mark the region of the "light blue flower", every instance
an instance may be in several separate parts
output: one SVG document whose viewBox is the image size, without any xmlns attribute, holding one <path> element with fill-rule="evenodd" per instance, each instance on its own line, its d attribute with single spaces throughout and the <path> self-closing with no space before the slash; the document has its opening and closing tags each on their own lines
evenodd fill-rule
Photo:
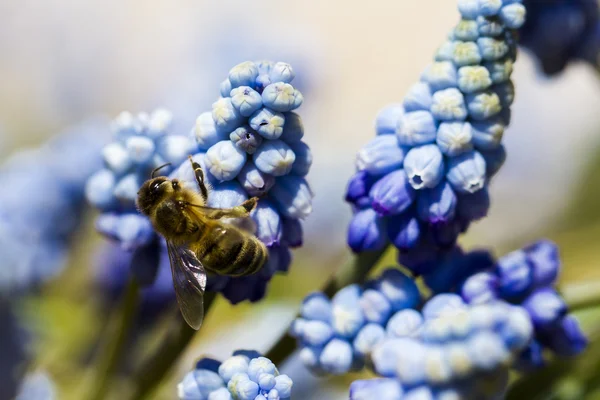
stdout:
<svg viewBox="0 0 600 400">
<path fill-rule="evenodd" d="M 485 120 L 498 114 L 502 109 L 499 96 L 495 92 L 488 91 L 466 95 L 467 106 L 470 117 L 475 120 Z"/>
<path fill-rule="evenodd" d="M 235 146 L 249 154 L 254 154 L 259 146 L 263 141 L 262 137 L 259 135 L 248 126 L 243 126 L 236 129 L 229 135 L 229 139 L 233 142 Z"/>
<path fill-rule="evenodd" d="M 235 66 L 229 71 L 229 75 L 228 77 L 232 88 L 236 88 L 240 86 L 253 86 L 258 75 L 258 69 L 255 63 L 250 61 L 246 61 Z"/>
<path fill-rule="evenodd" d="M 300 141 L 296 142 L 290 143 L 290 147 L 295 155 L 295 159 L 290 172 L 295 175 L 302 176 L 307 175 L 312 165 L 313 158 L 310 148 L 306 143 Z"/>
<path fill-rule="evenodd" d="M 476 65 L 480 63 L 482 59 L 481 51 L 477 44 L 473 42 L 467 42 L 455 41 L 454 43 L 453 62 L 457 67 L 461 67 L 471 65 Z"/>
<path fill-rule="evenodd" d="M 413 309 L 404 309 L 393 315 L 388 322 L 386 329 L 386 332 L 389 337 L 395 337 L 399 338 L 404 337 L 419 337 L 423 323 L 423 319 L 421 313 Z"/>
<path fill-rule="evenodd" d="M 368 289 L 362 293 L 359 304 L 364 315 L 367 321 L 370 322 L 381 325 L 385 323 L 389 318 L 392 310 L 391 304 L 382 293 L 376 290 Z"/>
<path fill-rule="evenodd" d="M 466 122 L 445 122 L 440 124 L 436 140 L 437 145 L 441 151 L 441 152 L 450 157 L 453 157 L 466 152 L 472 150 L 473 146 L 473 134 L 474 134 L 471 123 Z"/>
<path fill-rule="evenodd" d="M 454 41 L 452 40 L 447 40 L 436 50 L 435 57 L 435 61 L 453 61 L 454 53 Z"/>
<path fill-rule="evenodd" d="M 278 178 L 275 184 L 270 191 L 273 200 L 277 206 L 279 211 L 286 217 L 290 218 L 303 219 L 307 217 L 312 211 L 312 202 L 313 194 L 311 189 L 307 182 L 304 178 L 289 175 Z"/>
<path fill-rule="evenodd" d="M 417 202 L 417 208 L 420 220 L 433 224 L 446 222 L 453 219 L 455 213 L 457 198 L 451 187 L 447 182 L 444 182 L 431 189 L 426 189 L 420 192 Z"/>
<path fill-rule="evenodd" d="M 427 67 L 421 78 L 422 80 L 430 85 L 432 91 L 436 91 L 458 86 L 457 85 L 457 70 L 453 63 L 448 61 L 439 61 L 441 62 L 436 62 Z"/>
<path fill-rule="evenodd" d="M 284 114 L 285 118 L 285 122 L 282 133 L 280 139 L 289 144 L 291 144 L 299 141 L 303 138 L 304 134 L 304 130 L 303 126 L 302 121 L 299 115 L 293 112 L 289 112 Z"/>
<path fill-rule="evenodd" d="M 212 146 L 206 153 L 205 161 L 208 172 L 218 180 L 221 181 L 228 181 L 234 179 L 241 170 L 246 162 L 247 157 L 245 152 L 237 147 L 230 141 L 224 140 Z"/>
<path fill-rule="evenodd" d="M 472 123 L 472 142 L 477 149 L 486 150 L 492 150 L 500 146 L 505 127 L 501 120 L 497 118 L 493 118 L 485 121 Z"/>
<path fill-rule="evenodd" d="M 370 190 L 370 197 L 373 209 L 381 216 L 391 215 L 400 213 L 407 209 L 412 203 L 416 195 L 407 178 L 406 174 L 402 169 L 388 174 L 376 182 Z"/>
<path fill-rule="evenodd" d="M 403 393 L 402 387 L 397 380 L 384 378 L 376 378 L 378 379 L 360 380 L 354 381 L 350 386 L 350 400 L 370 400 L 374 399 L 383 400 L 395 400 L 402 399 Z"/>
<path fill-rule="evenodd" d="M 374 283 L 376 288 L 385 296 L 392 306 L 392 310 L 396 311 L 411 308 L 416 308 L 420 301 L 420 293 L 413 279 L 410 278 L 398 270 L 392 269 L 387 269 L 382 274 Z"/>
<path fill-rule="evenodd" d="M 506 58 L 498 61 L 484 63 L 484 67 L 486 68 L 489 73 L 489 76 L 494 84 L 498 84 L 506 82 L 509 82 L 513 71 L 513 62 L 510 58 Z"/>
<path fill-rule="evenodd" d="M 503 0 L 479 0 L 479 12 L 482 16 L 491 17 L 497 15 L 500 10 L 503 4 Z"/>
<path fill-rule="evenodd" d="M 497 71 L 496 67 L 499 63 L 493 63 L 488 68 L 477 65 L 478 66 L 465 66 L 458 69 L 458 88 L 464 93 L 471 93 L 487 89 L 494 83 L 502 82 L 507 71 L 503 70 Z M 506 80 L 510 76 L 509 72 Z"/>
<path fill-rule="evenodd" d="M 392 104 L 385 107 L 379 111 L 376 117 L 375 125 L 376 133 L 377 135 L 388 134 L 394 134 L 397 128 L 399 120 L 404 113 L 404 108 L 402 104 Z"/>
<path fill-rule="evenodd" d="M 201 150 L 206 150 L 215 144 L 227 138 L 229 133 L 217 129 L 211 112 L 205 112 L 200 114 L 196 120 L 195 125 L 191 132 L 192 137 L 193 137 Z"/>
<path fill-rule="evenodd" d="M 487 61 L 493 61 L 500 60 L 508 54 L 509 50 L 508 44 L 505 41 L 493 38 L 487 37 L 480 37 L 477 41 L 477 45 L 482 58 Z"/>
<path fill-rule="evenodd" d="M 261 95 L 249 86 L 241 86 L 234 89 L 227 95 L 231 97 L 232 106 L 233 105 L 242 117 L 248 117 L 256 111 L 261 108 L 263 104 L 262 100 Z"/>
<path fill-rule="evenodd" d="M 282 223 L 281 218 L 274 206 L 267 200 L 261 200 L 259 203 L 254 213 L 253 218 L 257 226 L 256 235 L 266 246 L 271 246 L 280 242 L 282 234 Z"/>
<path fill-rule="evenodd" d="M 407 146 L 413 146 L 430 143 L 435 140 L 437 126 L 436 125 L 436 121 L 431 113 L 427 111 L 415 111 L 404 114 L 401 118 L 396 132 L 400 145 Z"/>
<path fill-rule="evenodd" d="M 564 301 L 556 291 L 552 289 L 547 288 L 543 289 L 537 290 L 521 303 L 527 310 L 535 327 L 538 328 L 543 328 L 552 326 L 562 318 L 567 312 L 567 307 Z"/>
<path fill-rule="evenodd" d="M 512 29 L 520 29 L 525 22 L 526 10 L 523 4 L 517 3 L 511 3 L 513 4 L 508 4 L 501 8 L 499 15 L 501 20 L 507 28 Z"/>
<path fill-rule="evenodd" d="M 217 130 L 228 133 L 234 130 L 238 124 L 242 121 L 242 117 L 238 111 L 233 105 L 231 98 L 227 97 L 228 98 L 221 98 L 212 104 L 212 116 Z"/>
<path fill-rule="evenodd" d="M 134 162 L 130 159 L 128 151 L 122 143 L 115 142 L 105 146 L 102 152 L 103 158 L 108 168 L 116 174 L 121 175 L 131 168 Z"/>
<path fill-rule="evenodd" d="M 405 95 L 403 103 L 404 110 L 407 112 L 418 111 L 427 111 L 431 108 L 433 100 L 431 90 L 428 84 L 424 82 L 418 82 L 411 87 L 406 95 Z M 401 112 L 398 117 L 402 115 Z"/>
<path fill-rule="evenodd" d="M 438 120 L 446 121 L 463 120 L 467 117 L 467 111 L 465 105 L 464 98 L 461 92 L 455 88 L 451 88 L 449 89 L 441 90 L 434 93 L 431 108 L 432 115 Z"/>
<path fill-rule="evenodd" d="M 100 209 L 109 209 L 116 205 L 115 203 L 114 190 L 116 184 L 116 180 L 114 174 L 110 170 L 102 169 L 90 177 L 85 187 L 85 194 L 89 202 L 94 206 Z"/>
<path fill-rule="evenodd" d="M 365 171 L 373 175 L 381 175 L 392 171 L 401 166 L 406 152 L 399 146 L 397 137 L 390 135 L 381 135 L 373 139 L 358 152 L 356 159 L 356 166 L 358 170 Z"/>
<path fill-rule="evenodd" d="M 458 8 L 463 18 L 473 20 L 477 18 L 480 14 L 479 7 L 479 0 L 458 0 Z"/>
<path fill-rule="evenodd" d="M 296 156 L 292 149 L 284 142 L 280 140 L 267 140 L 258 148 L 253 157 L 254 163 L 258 169 L 267 174 L 274 176 L 283 176 L 288 174 L 292 170 L 296 157 Z"/>
<path fill-rule="evenodd" d="M 504 24 L 502 24 L 500 20 L 496 18 L 490 18 L 483 16 L 478 16 L 477 21 L 479 29 L 480 36 L 493 37 L 497 37 L 501 35 L 505 32 L 505 28 Z"/>
<path fill-rule="evenodd" d="M 462 19 L 456 26 L 452 32 L 455 39 L 462 41 L 475 41 L 479 37 L 479 33 L 477 21 L 473 20 L 466 19 Z"/>
<path fill-rule="evenodd" d="M 443 178 L 444 170 L 444 163 L 442 154 L 438 146 L 431 144 L 412 148 L 406 155 L 404 162 L 404 168 L 409 182 L 414 189 L 418 190 L 426 188 L 432 188 L 438 185 Z"/>
<path fill-rule="evenodd" d="M 251 196 L 261 196 L 267 193 L 275 183 L 275 177 L 265 173 L 258 169 L 252 161 L 248 160 L 244 166 L 237 175 L 237 179 L 243 187 L 246 192 Z"/>
<path fill-rule="evenodd" d="M 333 339 L 325 346 L 320 356 L 319 361 L 322 368 L 327 372 L 333 374 L 342 374 L 348 371 L 352 365 L 353 353 L 352 347 L 348 342 L 337 339 Z"/>
<path fill-rule="evenodd" d="M 299 107 L 303 101 L 303 97 L 301 93 L 288 83 L 280 82 L 276 82 L 267 86 L 262 93 L 262 100 L 265 106 L 273 110 L 281 112 L 286 112 L 291 111 Z"/>
<path fill-rule="evenodd" d="M 447 162 L 447 170 L 446 177 L 448 181 L 457 192 L 464 193 L 473 193 L 482 189 L 485 185 L 486 173 L 486 166 L 484 158 L 477 151 L 470 151 L 451 158 Z"/>
<path fill-rule="evenodd" d="M 295 74 L 291 65 L 287 63 L 283 62 L 276 62 L 269 70 L 269 75 L 270 81 L 275 82 L 282 82 L 287 83 L 291 82 L 294 78 Z"/>
<path fill-rule="evenodd" d="M 366 357 L 370 355 L 375 345 L 385 338 L 386 333 L 382 325 L 375 323 L 368 323 L 358 332 L 352 344 L 353 350 L 363 357 Z"/>
<path fill-rule="evenodd" d="M 250 126 L 262 136 L 267 139 L 271 139 L 271 140 L 279 138 L 282 134 L 284 129 L 285 119 L 284 114 L 267 108 L 261 108 L 250 116 L 249 122 Z"/>
</svg>

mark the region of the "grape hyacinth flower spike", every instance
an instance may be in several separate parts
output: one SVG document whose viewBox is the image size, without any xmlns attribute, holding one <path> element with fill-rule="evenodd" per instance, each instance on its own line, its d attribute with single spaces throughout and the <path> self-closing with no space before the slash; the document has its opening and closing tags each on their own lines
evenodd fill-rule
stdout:
<svg viewBox="0 0 600 400">
<path fill-rule="evenodd" d="M 195 369 L 187 374 L 178 386 L 178 395 L 180 400 L 269 400 L 273 399 L 282 400 L 291 400 L 293 381 L 286 375 L 280 374 L 276 367 L 272 362 L 255 351 L 240 350 L 233 353 L 233 356 L 221 363 L 216 360 L 205 358 L 198 361 Z"/>
<path fill-rule="evenodd" d="M 459 234 L 467 229 L 470 223 L 484 217 L 489 206 L 488 184 L 505 160 L 505 152 L 500 140 L 510 121 L 510 109 L 514 96 L 514 88 L 510 78 L 516 56 L 515 32 L 524 22 L 525 8 L 518 2 L 460 0 L 459 7 L 462 19 L 436 53 L 434 62 L 425 69 L 419 82 L 411 87 L 401 103 L 388 106 L 376 118 L 376 136 L 357 153 L 356 172 L 349 182 L 346 197 L 354 212 L 348 233 L 348 244 L 354 252 L 380 250 L 389 242 L 400 250 L 407 262 L 452 248 Z"/>
</svg>

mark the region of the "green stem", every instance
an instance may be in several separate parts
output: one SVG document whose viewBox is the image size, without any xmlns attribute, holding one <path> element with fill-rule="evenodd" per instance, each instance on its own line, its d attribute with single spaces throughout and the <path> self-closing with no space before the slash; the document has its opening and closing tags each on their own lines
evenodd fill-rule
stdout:
<svg viewBox="0 0 600 400">
<path fill-rule="evenodd" d="M 114 374 L 119 364 L 129 334 L 135 319 L 139 303 L 139 285 L 133 276 L 130 276 L 118 311 L 118 315 L 113 322 L 112 330 L 109 330 L 112 334 L 107 335 L 109 339 L 98 364 L 97 376 L 94 382 L 95 386 L 91 392 L 92 396 L 92 400 L 99 400 L 104 399 L 110 388 L 110 384 Z"/>
<path fill-rule="evenodd" d="M 576 311 L 590 308 L 600 306 L 600 281 L 593 281 L 579 284 L 572 284 L 561 288 L 561 291 L 571 311 Z"/>
<path fill-rule="evenodd" d="M 326 283 L 322 290 L 330 299 L 340 289 L 351 284 L 363 282 L 371 269 L 381 258 L 387 249 L 387 247 L 381 250 L 370 252 L 364 252 L 352 258 L 336 271 L 336 272 Z M 296 340 L 288 334 L 289 326 L 285 332 L 264 356 L 268 358 L 276 365 L 280 365 L 292 354 L 296 347 Z"/>
<path fill-rule="evenodd" d="M 138 400 L 147 398 L 152 393 L 169 371 L 175 364 L 175 362 L 191 341 L 197 331 L 190 328 L 182 318 L 178 318 L 178 322 L 167 332 L 167 336 L 163 339 L 159 347 L 154 354 L 142 362 L 141 367 L 135 374 L 133 378 L 134 388 L 132 399 Z M 216 297 L 216 293 L 212 292 L 206 292 L 204 298 L 205 314 L 206 316 Z"/>
</svg>

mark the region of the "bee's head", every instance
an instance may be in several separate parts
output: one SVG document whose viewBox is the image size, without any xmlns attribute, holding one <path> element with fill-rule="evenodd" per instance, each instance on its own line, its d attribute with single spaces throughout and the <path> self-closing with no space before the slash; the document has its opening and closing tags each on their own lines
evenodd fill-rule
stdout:
<svg viewBox="0 0 600 400">
<path fill-rule="evenodd" d="M 146 181 L 141 187 L 139 191 L 138 190 L 137 205 L 138 209 L 145 215 L 149 215 L 153 207 L 161 201 L 168 191 L 172 190 L 172 186 L 169 179 L 165 177 L 157 177 Z"/>
</svg>

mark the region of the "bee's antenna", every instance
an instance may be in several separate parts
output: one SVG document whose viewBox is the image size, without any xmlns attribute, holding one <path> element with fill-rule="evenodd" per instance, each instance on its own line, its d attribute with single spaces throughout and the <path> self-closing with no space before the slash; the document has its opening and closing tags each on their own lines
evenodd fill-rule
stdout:
<svg viewBox="0 0 600 400">
<path fill-rule="evenodd" d="M 151 178 L 155 178 L 155 174 L 161 169 L 167 166 L 169 166 L 172 164 L 170 163 L 166 163 L 154 169 L 151 174 Z"/>
</svg>

